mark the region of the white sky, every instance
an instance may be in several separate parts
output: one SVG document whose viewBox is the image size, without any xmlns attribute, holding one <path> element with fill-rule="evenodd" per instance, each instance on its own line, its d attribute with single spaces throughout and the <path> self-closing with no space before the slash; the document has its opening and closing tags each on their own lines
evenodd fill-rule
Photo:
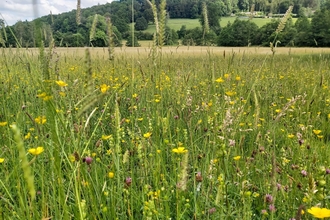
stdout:
<svg viewBox="0 0 330 220">
<path fill-rule="evenodd" d="M 8 25 L 13 25 L 19 20 L 23 21 L 27 20 L 30 21 L 38 17 L 50 14 L 50 10 L 54 14 L 58 14 L 64 12 L 68 12 L 72 10 L 77 8 L 77 0 L 0 0 L 0 19 L 3 19 L 4 18 Z M 81 0 L 81 8 L 85 8 L 90 7 L 94 5 L 100 4 L 104 4 L 113 0 Z"/>
</svg>

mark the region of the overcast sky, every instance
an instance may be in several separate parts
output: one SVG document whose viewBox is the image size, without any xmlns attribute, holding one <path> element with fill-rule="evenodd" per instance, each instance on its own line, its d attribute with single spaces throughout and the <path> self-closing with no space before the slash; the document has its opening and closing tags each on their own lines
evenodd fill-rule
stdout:
<svg viewBox="0 0 330 220">
<path fill-rule="evenodd" d="M 77 0 L 0 0 L 0 19 L 3 19 L 4 18 L 8 25 L 12 25 L 16 23 L 16 22 L 20 20 L 24 21 L 26 20 L 30 21 L 38 17 L 50 14 L 50 10 L 54 14 L 58 14 L 63 12 L 67 12 L 77 8 Z M 104 4 L 112 0 L 81 0 L 81 7 L 84 8 L 99 4 Z M 2 18 L 1 15 L 4 17 Z"/>
</svg>

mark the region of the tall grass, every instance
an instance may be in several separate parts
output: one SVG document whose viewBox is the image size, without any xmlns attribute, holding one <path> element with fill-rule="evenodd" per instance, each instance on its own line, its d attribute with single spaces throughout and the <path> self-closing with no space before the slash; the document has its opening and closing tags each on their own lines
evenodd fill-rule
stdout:
<svg viewBox="0 0 330 220">
<path fill-rule="evenodd" d="M 1 102 L 3 107 L 0 113 L 2 149 L 0 156 L 4 160 L 1 164 L 1 202 L 0 217 L 6 219 L 18 218 L 27 219 L 57 218 L 97 219 L 192 219 L 287 219 L 292 218 L 305 207 L 303 218 L 310 219 L 307 209 L 318 204 L 323 207 L 328 207 L 328 171 L 329 111 L 330 97 L 327 78 L 329 58 L 327 54 L 298 56 L 276 55 L 272 58 L 244 53 L 224 56 L 209 53 L 208 57 L 193 55 L 184 57 L 163 53 L 162 66 L 157 69 L 159 76 L 153 81 L 147 77 L 149 72 L 154 72 L 152 60 L 146 55 L 140 55 L 133 68 L 129 57 L 116 56 L 111 64 L 103 55 L 86 55 L 85 59 L 62 54 L 57 62 L 58 77 L 55 73 L 55 60 L 50 59 L 49 78 L 45 79 L 37 56 L 32 56 L 32 50 L 5 49 L 0 59 L 0 65 L 9 67 L 1 70 Z M 25 153 L 31 172 L 34 177 L 35 201 L 24 176 L 21 162 L 10 126 L 15 125 L 21 132 L 25 152 L 37 147 L 43 147 L 44 151 L 36 156 Z M 45 124 L 38 120 L 39 116 L 45 116 Z M 134 81 L 129 77 L 135 72 Z M 145 75 L 139 73 L 142 69 Z"/>
<path fill-rule="evenodd" d="M 275 55 L 271 57 L 242 52 L 237 54 L 218 55 L 208 51 L 207 56 L 200 54 L 185 56 L 174 53 L 160 53 L 160 57 L 140 54 L 111 56 L 113 51 L 108 51 L 112 62 L 101 54 L 91 55 L 90 49 L 86 48 L 84 57 L 57 53 L 52 45 L 46 50 L 41 40 L 38 57 L 33 50 L 13 49 L 2 49 L 0 60 L 1 102 L 3 106 L 0 110 L 1 151 L 0 156 L 1 194 L 0 219 L 7 219 L 293 219 L 310 218 L 311 206 L 329 207 L 329 187 L 327 183 L 330 170 L 328 159 L 329 150 L 327 146 L 329 141 L 330 99 L 328 75 L 330 55 L 324 54 L 299 56 L 295 55 Z M 161 1 L 159 13 L 153 1 L 155 20 L 160 19 L 153 49 L 162 49 L 165 1 Z M 111 36 L 111 23 L 108 23 L 108 35 Z M 97 22 L 97 14 L 92 25 Z"/>
</svg>

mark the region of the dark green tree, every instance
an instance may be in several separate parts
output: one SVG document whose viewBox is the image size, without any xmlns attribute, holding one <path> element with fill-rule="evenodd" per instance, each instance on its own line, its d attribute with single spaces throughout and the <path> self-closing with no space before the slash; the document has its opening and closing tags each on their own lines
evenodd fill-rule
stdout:
<svg viewBox="0 0 330 220">
<path fill-rule="evenodd" d="M 303 17 L 299 17 L 295 23 L 295 27 L 297 31 L 297 33 L 294 39 L 294 45 L 297 46 L 313 46 L 313 44 L 315 45 L 314 41 L 313 41 L 311 29 L 311 24 L 309 20 L 306 16 L 301 16 Z"/>
<path fill-rule="evenodd" d="M 217 44 L 220 46 L 246 46 L 251 45 L 254 41 L 255 36 L 258 31 L 258 27 L 255 23 L 250 21 L 250 20 L 245 21 L 238 19 L 236 19 L 233 24 L 229 24 L 225 27 L 222 30 L 218 38 L 218 40 Z"/>
<path fill-rule="evenodd" d="M 167 25 L 165 28 L 165 32 L 164 45 L 174 45 L 178 44 L 178 36 L 177 32 L 173 29 L 170 29 Z"/>
<path fill-rule="evenodd" d="M 148 28 L 148 24 L 147 20 L 143 17 L 138 17 L 140 18 L 137 18 L 135 25 L 134 24 L 135 30 L 139 31 L 146 30 Z"/>
</svg>

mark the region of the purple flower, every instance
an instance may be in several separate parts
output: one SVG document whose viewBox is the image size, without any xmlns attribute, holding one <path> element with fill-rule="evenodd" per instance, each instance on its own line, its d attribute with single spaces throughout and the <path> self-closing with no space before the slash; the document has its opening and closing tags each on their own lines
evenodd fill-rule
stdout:
<svg viewBox="0 0 330 220">
<path fill-rule="evenodd" d="M 266 194 L 265 199 L 266 203 L 272 203 L 273 202 L 273 198 L 272 195 L 268 194 Z"/>
<path fill-rule="evenodd" d="M 88 165 L 90 165 L 91 164 L 93 160 L 92 157 L 87 156 L 87 157 L 84 158 L 83 161 L 84 162 Z"/>
<path fill-rule="evenodd" d="M 261 209 L 261 214 L 263 215 L 267 215 L 267 213 L 268 215 L 267 210 L 263 209 L 262 211 Z"/>
<path fill-rule="evenodd" d="M 209 211 L 208 211 L 210 215 L 216 212 L 216 208 L 212 207 L 214 208 L 209 209 Z"/>
<path fill-rule="evenodd" d="M 282 185 L 279 183 L 276 184 L 277 190 L 281 190 L 282 189 Z"/>
<path fill-rule="evenodd" d="M 125 180 L 125 183 L 128 188 L 130 186 L 132 182 L 132 178 L 131 177 L 127 177 Z"/>
<path fill-rule="evenodd" d="M 330 169 L 328 167 L 326 170 L 326 174 L 330 174 Z"/>
<path fill-rule="evenodd" d="M 301 173 L 304 177 L 306 177 L 308 173 L 307 172 L 306 170 L 302 170 Z"/>
<path fill-rule="evenodd" d="M 275 205 L 274 204 L 270 204 L 269 207 L 270 212 L 275 212 L 276 210 Z"/>
</svg>

